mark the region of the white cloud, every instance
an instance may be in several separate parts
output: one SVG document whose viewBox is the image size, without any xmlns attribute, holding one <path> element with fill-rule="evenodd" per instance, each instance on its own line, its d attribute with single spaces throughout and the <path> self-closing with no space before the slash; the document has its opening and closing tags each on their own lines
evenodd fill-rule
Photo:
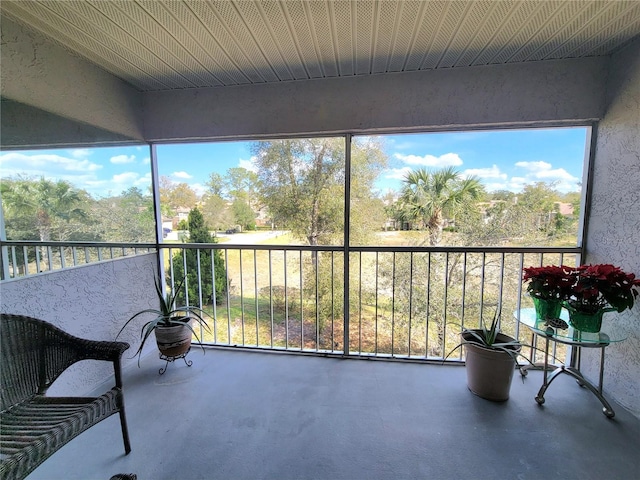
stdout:
<svg viewBox="0 0 640 480">
<path fill-rule="evenodd" d="M 497 165 L 493 164 L 492 167 L 471 169 L 467 169 L 462 172 L 462 176 L 475 176 L 482 179 L 488 178 L 493 179 L 491 178 L 507 180 L 508 176 L 506 173 L 502 173 Z"/>
<path fill-rule="evenodd" d="M 506 185 L 507 189 L 518 192 L 523 190 L 526 185 L 533 183 L 532 181 L 522 177 L 512 177 Z"/>
<path fill-rule="evenodd" d="M 181 179 L 188 179 L 193 178 L 192 175 L 191 175 L 184 171 L 176 171 L 178 172 L 173 172 L 171 175 L 171 177 Z"/>
<path fill-rule="evenodd" d="M 140 172 L 130 171 L 138 168 L 133 166 L 125 167 L 127 171 L 120 171 L 123 167 L 113 167 L 113 159 L 119 157 L 111 157 L 109 163 L 102 159 L 103 164 L 95 163 L 87 158 L 97 159 L 99 156 L 94 149 L 69 149 L 52 152 L 14 152 L 0 153 L 0 177 L 5 178 L 17 177 L 30 178 L 38 178 L 42 177 L 56 181 L 60 180 L 69 182 L 77 188 L 83 189 L 93 196 L 99 198 L 114 194 L 118 194 L 123 190 L 135 186 L 145 189 L 151 184 L 151 175 L 148 168 Z M 119 155 L 123 159 L 131 160 L 135 156 Z"/>
<path fill-rule="evenodd" d="M 579 179 L 575 177 L 562 168 L 557 169 L 543 170 L 535 173 L 534 176 L 539 179 L 544 179 L 561 180 L 572 181 L 577 182 Z"/>
<path fill-rule="evenodd" d="M 437 157 L 436 156 L 427 154 L 423 156 L 413 155 L 406 155 L 399 153 L 395 153 L 394 157 L 409 165 L 415 165 L 431 167 L 437 167 L 458 166 L 464 163 L 457 153 L 447 153 Z"/>
<path fill-rule="evenodd" d="M 151 173 L 146 173 L 146 174 L 138 178 L 134 183 L 135 186 L 146 186 L 151 185 Z"/>
<path fill-rule="evenodd" d="M 54 154 L 37 154 L 29 155 L 17 152 L 9 152 L 11 153 L 0 154 L 0 165 L 2 168 L 2 176 L 5 177 L 21 174 L 25 176 L 45 176 L 51 178 L 58 178 L 63 179 L 64 176 L 73 173 L 83 173 L 94 172 L 102 168 L 101 165 L 85 160 L 76 159 Z"/>
<path fill-rule="evenodd" d="M 143 164 L 145 165 L 149 165 L 150 163 L 150 157 L 145 157 L 142 161 Z"/>
<path fill-rule="evenodd" d="M 248 160 L 241 159 L 239 160 L 239 164 L 238 166 L 246 169 L 255 173 L 257 173 L 257 167 L 255 163 L 257 157 L 253 156 Z"/>
<path fill-rule="evenodd" d="M 524 169 L 535 172 L 535 171 L 551 169 L 552 165 L 547 162 L 541 161 L 520 161 L 515 163 L 516 167 L 524 168 Z"/>
<path fill-rule="evenodd" d="M 135 172 L 124 172 L 124 173 L 113 175 L 110 179 L 104 180 L 98 180 L 96 179 L 84 181 L 83 187 L 99 197 L 117 195 L 121 192 L 126 190 L 132 186 L 139 187 L 143 189 L 151 184 L 151 174 L 149 173 L 142 176 Z"/>
<path fill-rule="evenodd" d="M 514 166 L 527 170 L 526 178 L 529 184 L 536 181 L 542 181 L 550 183 L 556 182 L 556 189 L 570 189 L 565 191 L 576 190 L 580 179 L 572 175 L 563 168 L 556 168 L 554 169 L 550 163 L 542 161 L 535 161 L 531 162 L 517 162 Z"/>
<path fill-rule="evenodd" d="M 564 193 L 580 190 L 580 179 L 572 175 L 563 168 L 553 168 L 550 163 L 542 161 L 534 161 L 532 162 L 517 162 L 515 166 L 525 170 L 525 174 L 520 176 L 514 176 L 510 178 L 502 177 L 506 181 L 502 182 L 497 182 L 485 183 L 485 186 L 488 191 L 503 190 L 508 190 L 514 192 L 521 192 L 528 185 L 532 185 L 538 182 L 544 182 L 553 186 L 555 190 Z"/>
<path fill-rule="evenodd" d="M 403 167 L 401 168 L 396 168 L 388 170 L 389 173 L 385 174 L 385 178 L 390 179 L 396 179 L 400 180 L 404 179 L 407 174 L 412 171 L 411 167 Z"/>
<path fill-rule="evenodd" d="M 194 190 L 197 195 L 201 197 L 203 195 L 208 192 L 208 187 L 209 186 L 198 183 L 194 183 L 196 184 L 190 184 L 189 187 L 193 190 Z"/>
<path fill-rule="evenodd" d="M 112 182 L 118 184 L 128 184 L 126 185 L 132 184 L 139 178 L 139 174 L 135 172 L 124 172 L 124 173 L 113 175 Z"/>
<path fill-rule="evenodd" d="M 507 188 L 505 183 L 486 183 L 484 184 L 486 191 L 491 192 L 498 190 L 511 190 Z"/>
<path fill-rule="evenodd" d="M 117 155 L 110 158 L 110 162 L 114 164 L 123 164 L 132 163 L 136 160 L 134 155 Z"/>
<path fill-rule="evenodd" d="M 92 154 L 92 150 L 84 148 L 86 149 L 75 149 L 70 152 L 72 157 L 77 158 L 85 158 Z"/>
</svg>

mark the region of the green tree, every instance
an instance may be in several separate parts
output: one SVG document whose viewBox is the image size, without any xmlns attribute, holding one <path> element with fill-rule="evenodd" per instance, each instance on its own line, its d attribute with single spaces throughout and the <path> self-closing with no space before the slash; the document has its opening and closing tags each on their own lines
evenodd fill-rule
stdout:
<svg viewBox="0 0 640 480">
<path fill-rule="evenodd" d="M 446 216 L 453 217 L 458 213 L 468 208 L 473 208 L 474 203 L 483 195 L 483 187 L 476 177 L 463 178 L 458 171 L 450 167 L 430 173 L 424 168 L 408 173 L 403 180 L 404 184 L 401 196 L 402 202 L 409 217 L 416 221 L 420 221 L 429 233 L 429 243 L 433 246 L 438 245 L 442 237 L 442 233 Z"/>
<path fill-rule="evenodd" d="M 198 196 L 194 190 L 186 183 L 176 183 L 165 176 L 160 176 L 159 187 L 161 210 L 164 216 L 174 216 L 176 209 L 181 207 L 186 208 L 193 208 L 196 204 L 198 200 Z"/>
<path fill-rule="evenodd" d="M 234 223 L 241 226 L 245 229 L 253 229 L 255 225 L 256 212 L 259 207 L 257 199 L 257 186 L 258 178 L 256 173 L 242 167 L 229 168 L 224 178 L 225 191 L 227 196 L 232 203 L 231 209 L 234 216 Z"/>
<path fill-rule="evenodd" d="M 490 195 L 491 200 L 498 200 L 506 202 L 513 202 L 516 195 L 515 193 L 507 190 L 495 190 L 497 191 L 493 191 Z"/>
<path fill-rule="evenodd" d="M 310 138 L 258 142 L 253 145 L 253 152 L 256 157 L 257 174 L 261 201 L 268 209 L 275 223 L 291 230 L 293 234 L 306 241 L 309 245 L 336 244 L 342 240 L 344 228 L 344 197 L 345 163 L 344 138 Z M 386 163 L 386 156 L 374 142 L 352 143 L 351 202 L 352 230 L 353 238 L 359 238 L 362 232 L 371 228 L 380 229 L 383 219 L 372 220 L 374 211 L 367 213 L 373 199 L 373 184 L 380 170 Z"/>
<path fill-rule="evenodd" d="M 556 210 L 556 202 L 560 200 L 559 194 L 554 190 L 553 186 L 542 182 L 538 182 L 532 185 L 526 185 L 517 200 L 519 206 L 525 210 L 534 214 L 533 223 L 540 232 L 547 233 L 553 233 L 554 228 L 554 213 Z"/>
<path fill-rule="evenodd" d="M 581 207 L 581 196 L 582 198 L 581 192 L 568 192 L 563 196 L 562 200 L 567 203 L 571 204 L 573 208 L 573 215 L 572 215 L 575 219 L 579 218 Z"/>
<path fill-rule="evenodd" d="M 85 192 L 77 189 L 70 183 L 62 180 L 54 181 L 42 177 L 38 180 L 20 177 L 16 179 L 2 180 L 1 191 L 8 239 L 36 239 L 43 241 L 53 240 L 58 241 L 70 240 L 74 234 L 84 231 L 91 220 L 88 210 L 92 201 L 91 197 Z"/>
<path fill-rule="evenodd" d="M 175 283 L 186 277 L 189 304 L 195 304 L 198 300 L 201 292 L 203 304 L 207 304 L 213 301 L 215 290 L 215 299 L 219 304 L 225 292 L 227 283 L 226 270 L 221 251 L 216 249 L 205 249 L 199 250 L 199 257 L 200 283 L 198 279 L 198 250 L 192 249 L 186 249 L 175 254 L 172 260 Z M 216 239 L 210 234 L 202 214 L 198 208 L 193 208 L 188 215 L 189 237 L 189 243 L 217 243 Z M 186 300 L 184 293 L 178 296 L 178 301 L 184 304 Z M 199 284 L 202 290 L 199 292 Z"/>
<path fill-rule="evenodd" d="M 177 225 L 177 230 L 184 231 L 188 230 L 189 229 L 188 222 L 187 220 L 183 219 L 179 221 Z"/>
<path fill-rule="evenodd" d="M 170 194 L 170 205 L 175 208 L 182 207 L 189 208 L 193 208 L 196 204 L 198 200 L 198 196 L 194 190 L 186 183 L 179 183 L 175 185 Z"/>
<path fill-rule="evenodd" d="M 236 223 L 242 226 L 244 230 L 251 230 L 255 229 L 255 224 L 256 214 L 247 202 L 243 198 L 239 198 L 234 201 L 232 205 L 232 209 Z"/>
<path fill-rule="evenodd" d="M 215 193 L 207 193 L 203 196 L 202 207 L 202 212 L 207 224 L 211 226 L 213 230 L 224 230 L 234 224 L 234 220 L 233 213 L 230 209 L 227 201 L 219 195 Z"/>
<path fill-rule="evenodd" d="M 322 243 L 331 243 L 337 234 L 342 232 L 344 223 L 342 217 L 344 174 L 344 144 L 342 139 L 328 138 L 294 139 L 258 142 L 253 145 L 253 152 L 257 158 L 258 176 L 262 201 L 267 206 L 277 223 L 290 229 L 294 235 L 304 239 L 311 245 Z"/>
<path fill-rule="evenodd" d="M 375 183 L 380 173 L 387 165 L 387 157 L 384 152 L 383 145 L 373 138 L 365 138 L 352 141 L 351 157 L 350 220 L 350 243 L 362 245 L 368 244 L 374 232 L 378 232 L 382 230 L 387 217 L 383 200 L 375 194 Z"/>
<path fill-rule="evenodd" d="M 249 202 L 255 201 L 257 187 L 258 177 L 256 173 L 242 167 L 234 167 L 228 169 L 223 181 L 227 196 L 232 200 L 240 198 L 244 198 Z"/>
<path fill-rule="evenodd" d="M 222 198 L 224 194 L 224 179 L 218 172 L 213 172 L 209 174 L 209 179 L 206 183 L 210 194 L 217 196 Z"/>
<path fill-rule="evenodd" d="M 99 220 L 92 229 L 97 239 L 101 241 L 126 242 L 153 242 L 155 238 L 155 221 L 153 207 L 153 201 L 150 195 L 145 195 L 138 187 L 132 187 L 122 192 L 119 196 L 101 199 L 95 203 L 93 211 L 95 218 Z"/>
</svg>

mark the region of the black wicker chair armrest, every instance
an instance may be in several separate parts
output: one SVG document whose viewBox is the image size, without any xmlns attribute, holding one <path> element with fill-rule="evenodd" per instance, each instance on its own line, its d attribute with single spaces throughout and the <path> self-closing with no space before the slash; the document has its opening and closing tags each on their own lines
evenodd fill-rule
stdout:
<svg viewBox="0 0 640 480">
<path fill-rule="evenodd" d="M 74 340 L 80 351 L 80 353 L 88 359 L 111 361 L 119 360 L 124 352 L 130 347 L 129 343 L 117 341 L 101 341 L 81 339 L 74 337 Z"/>
<path fill-rule="evenodd" d="M 76 352 L 77 359 L 88 360 L 95 360 L 112 361 L 114 368 L 116 386 L 122 388 L 121 363 L 122 354 L 130 347 L 129 343 L 117 341 L 101 341 L 84 339 L 70 335 L 65 332 L 61 332 L 65 337 L 66 341 L 71 345 Z"/>
</svg>

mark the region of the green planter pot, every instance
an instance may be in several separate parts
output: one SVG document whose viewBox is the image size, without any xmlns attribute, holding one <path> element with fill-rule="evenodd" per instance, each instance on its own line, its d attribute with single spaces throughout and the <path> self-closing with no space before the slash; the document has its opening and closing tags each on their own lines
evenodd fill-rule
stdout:
<svg viewBox="0 0 640 480">
<path fill-rule="evenodd" d="M 546 321 L 548 319 L 556 319 L 560 318 L 560 314 L 563 306 L 562 300 L 551 300 L 532 297 L 536 313 L 536 320 L 542 321 Z"/>
<path fill-rule="evenodd" d="M 594 312 L 587 312 L 575 309 L 574 307 L 569 304 L 564 304 L 569 312 L 569 324 L 575 329 L 583 332 L 592 333 L 598 333 L 601 329 L 603 314 L 609 312 L 616 310 L 613 308 L 603 308 Z"/>
</svg>

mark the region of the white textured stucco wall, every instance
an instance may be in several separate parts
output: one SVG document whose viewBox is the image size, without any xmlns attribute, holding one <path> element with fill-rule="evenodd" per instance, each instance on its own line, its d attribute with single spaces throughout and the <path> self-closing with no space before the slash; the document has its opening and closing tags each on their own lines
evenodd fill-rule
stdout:
<svg viewBox="0 0 640 480">
<path fill-rule="evenodd" d="M 0 102 L 0 140 L 3 148 L 29 149 L 52 146 L 73 146 L 81 144 L 87 144 L 99 146 L 138 143 L 125 136 L 83 123 L 74 121 L 46 111 L 4 98 Z"/>
<path fill-rule="evenodd" d="M 53 113 L 69 119 L 122 135 L 131 139 L 142 140 L 141 100 L 138 92 L 125 82 L 54 44 L 41 35 L 27 29 L 0 15 L 2 40 L 0 50 L 1 54 L 0 87 L 3 97 Z"/>
<path fill-rule="evenodd" d="M 3 282 L 0 286 L 0 308 L 2 312 L 30 316 L 47 321 L 78 337 L 96 340 L 114 340 L 122 324 L 134 313 L 146 308 L 158 308 L 158 303 L 153 280 L 157 266 L 157 254 L 145 254 L 66 269 Z M 85 361 L 76 364 L 63 374 L 48 392 L 53 395 L 74 394 L 86 394 L 106 382 L 113 382 L 113 367 L 109 362 Z M 123 368 L 134 365 L 136 360 L 130 358 L 139 345 L 138 330 L 128 328 L 119 339 L 130 343 L 131 347 L 124 353 L 122 361 Z"/>
<path fill-rule="evenodd" d="M 605 115 L 599 125 L 595 158 L 592 208 L 589 220 L 586 263 L 612 263 L 640 277 L 640 39 L 612 57 L 607 94 L 610 103 Z M 633 308 L 620 314 L 607 314 L 604 326 L 609 330 L 628 337 L 626 341 L 607 348 L 604 388 L 606 392 L 640 418 L 640 301 Z M 591 379 L 597 380 L 599 360 L 597 352 L 589 351 L 583 362 L 583 369 Z"/>
</svg>

